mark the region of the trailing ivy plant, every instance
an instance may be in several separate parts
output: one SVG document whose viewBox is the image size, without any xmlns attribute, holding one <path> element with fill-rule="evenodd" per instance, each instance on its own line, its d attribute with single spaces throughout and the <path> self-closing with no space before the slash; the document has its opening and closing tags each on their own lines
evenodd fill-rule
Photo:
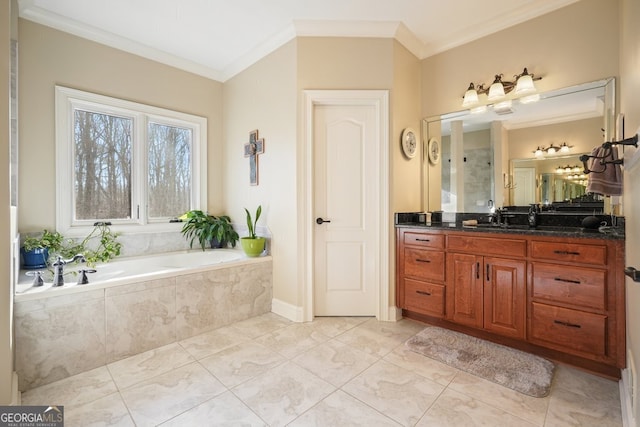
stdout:
<svg viewBox="0 0 640 427">
<path fill-rule="evenodd" d="M 52 252 L 60 252 L 63 246 L 64 238 L 59 232 L 45 229 L 40 237 L 32 236 L 26 236 L 23 242 L 23 249 L 28 252 L 37 249 L 46 249 Z"/>
<path fill-rule="evenodd" d="M 54 231 L 44 230 L 41 236 L 29 236 L 24 239 L 23 243 L 23 247 L 25 251 L 41 248 L 47 248 L 50 257 L 59 256 L 66 258 L 71 258 L 78 254 L 83 254 L 86 260 L 88 265 L 94 265 L 99 262 L 107 262 L 115 257 L 120 255 L 122 244 L 117 241 L 119 234 L 111 231 L 108 223 L 97 222 L 91 232 L 82 240 L 76 240 L 64 237 L 61 233 Z"/>
<path fill-rule="evenodd" d="M 78 254 L 83 254 L 86 260 L 88 265 L 94 265 L 99 262 L 107 262 L 115 257 L 120 255 L 122 244 L 116 240 L 119 234 L 111 231 L 108 223 L 102 222 L 96 222 L 93 229 L 82 241 L 75 243 L 71 243 L 63 247 L 61 254 L 64 258 L 70 258 Z"/>
</svg>

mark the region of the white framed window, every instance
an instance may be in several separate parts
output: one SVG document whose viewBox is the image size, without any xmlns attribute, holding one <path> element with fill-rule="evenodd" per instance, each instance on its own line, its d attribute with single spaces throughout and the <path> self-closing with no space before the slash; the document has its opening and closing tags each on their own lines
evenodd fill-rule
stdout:
<svg viewBox="0 0 640 427">
<path fill-rule="evenodd" d="M 175 230 L 177 226 L 169 221 L 191 209 L 206 209 L 206 196 L 207 122 L 206 118 L 60 86 L 56 86 L 56 226 L 58 231 L 70 235 L 82 235 L 97 222 L 110 222 L 115 230 L 122 232 Z"/>
</svg>

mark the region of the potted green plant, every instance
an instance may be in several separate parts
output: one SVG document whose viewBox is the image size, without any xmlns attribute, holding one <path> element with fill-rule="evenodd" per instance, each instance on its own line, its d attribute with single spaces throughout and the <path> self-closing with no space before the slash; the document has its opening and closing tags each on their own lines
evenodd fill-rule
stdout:
<svg viewBox="0 0 640 427">
<path fill-rule="evenodd" d="M 208 242 L 212 248 L 226 247 L 230 243 L 234 248 L 239 237 L 237 233 L 232 226 L 230 217 L 225 215 L 221 216 L 215 216 L 207 214 L 200 210 L 191 210 L 184 214 L 181 218 L 185 222 L 181 231 L 185 238 L 189 240 L 190 247 L 193 247 L 194 241 L 198 241 L 203 251 L 204 251 Z"/>
<path fill-rule="evenodd" d="M 22 264 L 24 269 L 31 269 L 46 268 L 48 264 L 49 253 L 59 253 L 63 245 L 63 237 L 58 231 L 49 231 L 45 229 L 39 236 L 26 236 L 20 251 L 22 259 Z"/>
<path fill-rule="evenodd" d="M 247 224 L 249 236 L 240 238 L 242 247 L 246 255 L 252 257 L 257 257 L 264 251 L 266 240 L 264 237 L 258 237 L 255 232 L 258 220 L 261 214 L 261 206 L 258 206 L 255 216 L 255 220 L 252 220 L 252 217 L 249 211 L 245 208 Z"/>
</svg>

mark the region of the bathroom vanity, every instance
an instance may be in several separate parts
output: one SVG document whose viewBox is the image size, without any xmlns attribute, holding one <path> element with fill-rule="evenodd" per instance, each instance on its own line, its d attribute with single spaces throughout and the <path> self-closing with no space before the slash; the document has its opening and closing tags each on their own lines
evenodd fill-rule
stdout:
<svg viewBox="0 0 640 427">
<path fill-rule="evenodd" d="M 401 223 L 396 226 L 396 293 L 397 305 L 407 317 L 456 330 L 586 369 L 609 377 L 620 378 L 620 368 L 625 367 L 624 235 L 584 231 L 577 227 L 529 229 L 525 227 L 504 228 L 487 226 L 464 227 L 459 224 L 435 224 Z"/>
</svg>

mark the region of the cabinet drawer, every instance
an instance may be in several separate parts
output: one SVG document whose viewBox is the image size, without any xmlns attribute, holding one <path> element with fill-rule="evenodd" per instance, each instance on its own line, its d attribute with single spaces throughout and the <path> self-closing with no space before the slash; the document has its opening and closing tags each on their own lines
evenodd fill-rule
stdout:
<svg viewBox="0 0 640 427">
<path fill-rule="evenodd" d="M 440 285 L 417 281 L 410 279 L 404 279 L 405 299 L 405 308 L 409 310 L 440 318 L 444 317 L 444 286 Z"/>
<path fill-rule="evenodd" d="M 444 249 L 444 235 L 438 234 L 434 234 L 415 232 L 404 232 L 404 245 L 410 245 L 427 247 L 437 249 Z"/>
<path fill-rule="evenodd" d="M 418 279 L 444 281 L 445 277 L 445 255 L 443 251 L 435 251 L 411 248 L 405 248 L 404 253 L 404 275 Z"/>
<path fill-rule="evenodd" d="M 606 316 L 537 303 L 533 302 L 532 306 L 531 327 L 531 341 L 538 344 L 550 343 L 555 347 L 561 347 L 565 352 L 581 355 L 587 354 L 601 356 L 606 356 L 605 334 L 607 318 Z"/>
<path fill-rule="evenodd" d="M 606 271 L 572 266 L 537 263 L 531 263 L 533 283 L 532 292 L 533 299 L 541 299 L 569 304 L 582 306 L 586 308 L 602 311 L 606 309 L 607 276 Z"/>
<path fill-rule="evenodd" d="M 479 237 L 476 235 L 471 236 L 455 235 L 449 235 L 447 241 L 447 249 L 452 251 L 469 252 L 476 254 L 505 256 L 514 257 L 522 257 L 526 256 L 526 240 L 519 240 L 506 238 L 502 239 Z"/>
<path fill-rule="evenodd" d="M 536 241 L 531 241 L 531 257 L 539 259 L 555 261 L 564 261 L 573 262 L 596 265 L 607 265 L 607 247 L 604 245 L 593 245 L 569 243 Z"/>
</svg>

